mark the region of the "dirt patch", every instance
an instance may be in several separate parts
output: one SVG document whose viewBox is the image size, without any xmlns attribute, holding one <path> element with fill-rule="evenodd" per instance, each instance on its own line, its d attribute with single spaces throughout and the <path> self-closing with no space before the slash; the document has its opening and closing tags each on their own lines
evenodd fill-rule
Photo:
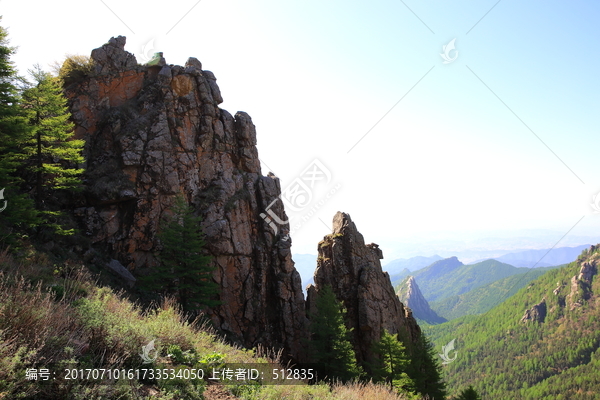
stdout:
<svg viewBox="0 0 600 400">
<path fill-rule="evenodd" d="M 204 393 L 204 398 L 207 400 L 238 400 L 239 398 L 232 395 L 219 383 L 215 382 L 209 382 L 209 383 Z"/>
</svg>

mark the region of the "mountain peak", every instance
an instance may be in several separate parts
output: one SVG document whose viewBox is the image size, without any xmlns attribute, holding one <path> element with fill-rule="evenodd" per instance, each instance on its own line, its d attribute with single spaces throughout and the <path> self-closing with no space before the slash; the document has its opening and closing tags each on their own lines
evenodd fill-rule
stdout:
<svg viewBox="0 0 600 400">
<path fill-rule="evenodd" d="M 316 314 L 316 299 L 324 286 L 330 286 L 335 294 L 338 301 L 342 302 L 347 311 L 347 324 L 353 331 L 351 340 L 355 348 L 358 362 L 373 362 L 372 344 L 380 339 L 384 329 L 393 334 L 400 333 L 416 344 L 422 332 L 410 311 L 400 301 L 394 291 L 388 274 L 382 271 L 380 261 L 383 257 L 382 252 L 377 244 L 365 244 L 363 237 L 357 229 L 349 214 L 338 212 L 333 219 L 333 233 L 325 236 L 319 244 L 318 251 L 317 268 L 314 274 L 314 284 L 308 287 L 307 307 L 310 316 Z"/>
<path fill-rule="evenodd" d="M 403 303 L 412 310 L 414 317 L 424 321 L 430 324 L 439 324 L 447 321 L 446 319 L 439 316 L 432 309 L 420 290 L 414 276 L 408 276 L 400 285 L 397 293 L 400 300 Z"/>
</svg>

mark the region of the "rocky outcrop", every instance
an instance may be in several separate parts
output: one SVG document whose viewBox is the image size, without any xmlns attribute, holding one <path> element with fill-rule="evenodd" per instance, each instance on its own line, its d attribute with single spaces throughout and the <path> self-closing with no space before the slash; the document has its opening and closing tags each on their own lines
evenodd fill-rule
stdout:
<svg viewBox="0 0 600 400">
<path fill-rule="evenodd" d="M 388 274 L 382 271 L 380 261 L 383 257 L 382 252 L 376 244 L 365 244 L 363 238 L 348 214 L 339 212 L 333 218 L 333 233 L 328 235 L 319 243 L 318 252 L 317 268 L 314 274 L 314 285 L 310 285 L 307 290 L 308 294 L 307 305 L 309 315 L 316 312 L 315 299 L 320 289 L 327 285 L 331 286 L 338 300 L 342 302 L 347 311 L 346 315 L 348 326 L 353 329 L 352 338 L 358 362 L 372 361 L 371 344 L 380 339 L 384 328 L 393 334 L 400 333 L 400 337 L 413 342 L 419 339 L 421 331 L 410 310 L 401 303 L 394 291 Z"/>
<path fill-rule="evenodd" d="M 597 259 L 594 254 L 594 251 L 598 248 L 592 245 L 588 253 L 592 255 L 592 258 L 581 262 L 581 266 L 579 274 L 572 277 L 571 280 L 571 286 L 569 295 L 567 297 L 567 303 L 570 309 L 572 310 L 583 305 L 583 302 L 589 299 L 592 294 L 592 282 L 594 275 L 598 273 L 597 266 Z"/>
<path fill-rule="evenodd" d="M 108 43 L 99 48 L 93 50 L 91 54 L 91 58 L 94 62 L 94 71 L 96 75 L 121 71 L 135 67 L 137 63 L 135 56 L 123 50 L 126 43 L 126 38 L 122 36 L 118 36 L 117 38 L 111 38 Z"/>
<path fill-rule="evenodd" d="M 409 275 L 400 285 L 399 284 L 397 293 L 400 301 L 412 310 L 413 316 L 430 324 L 439 324 L 447 321 L 446 319 L 436 314 L 436 312 L 431 309 L 429 304 L 422 294 L 414 277 Z"/>
<path fill-rule="evenodd" d="M 543 323 L 547 314 L 547 310 L 546 301 L 544 297 L 541 302 L 535 305 L 530 309 L 526 310 L 523 316 L 520 321 L 523 322 L 536 322 Z"/>
<path fill-rule="evenodd" d="M 147 66 L 138 65 L 134 56 L 124 50 L 125 37 L 117 37 L 91 53 L 95 72 L 66 89 L 77 138 L 86 139 L 85 197 L 75 211 L 83 230 L 97 249 L 101 248 L 135 276 L 143 275 L 157 264 L 155 253 L 161 248 L 156 236 L 159 221 L 172 205 L 176 196 L 181 194 L 203 219 L 202 227 L 206 235 L 208 253 L 212 255 L 215 268 L 214 279 L 219 285 L 221 305 L 208 311 L 215 326 L 230 338 L 248 347 L 259 345 L 284 349 L 284 356 L 302 359 L 302 340 L 306 335 L 305 308 L 300 279 L 291 257 L 288 225 L 282 224 L 276 234 L 259 215 L 268 207 L 285 221 L 284 205 L 276 201 L 280 194 L 279 180 L 273 175 L 262 176 L 256 146 L 256 130 L 249 115 L 243 112 L 232 115 L 218 106 L 223 101 L 213 73 L 203 70 L 198 59 L 190 58 L 185 66 L 169 65 L 163 62 Z"/>
</svg>

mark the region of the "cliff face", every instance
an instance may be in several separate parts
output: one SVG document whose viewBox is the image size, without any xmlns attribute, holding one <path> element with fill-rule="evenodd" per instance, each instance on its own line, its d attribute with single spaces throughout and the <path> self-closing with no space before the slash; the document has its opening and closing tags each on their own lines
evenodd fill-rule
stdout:
<svg viewBox="0 0 600 400">
<path fill-rule="evenodd" d="M 431 309 L 429 304 L 421 292 L 414 277 L 413 276 L 409 276 L 399 285 L 398 296 L 401 302 L 403 303 L 412 310 L 414 317 L 424 321 L 430 324 L 439 324 L 447 321 L 446 319 L 437 315 L 436 312 Z"/>
<path fill-rule="evenodd" d="M 211 318 L 217 327 L 249 348 L 261 344 L 285 349 L 284 355 L 299 358 L 302 354 L 301 338 L 305 337 L 306 321 L 300 277 L 291 258 L 290 241 L 282 239 L 290 227 L 282 226 L 277 236 L 259 215 L 281 194 L 279 180 L 272 175 L 262 177 L 256 146 L 256 130 L 249 115 L 240 111 L 234 116 L 217 106 L 223 101 L 214 75 L 204 69 L 198 60 L 190 58 L 184 67 L 165 64 L 163 58 L 152 67 L 138 65 L 134 56 L 124 50 L 125 37 L 118 37 L 93 52 L 94 73 L 66 89 L 78 137 L 86 140 L 85 203 L 75 210 L 87 235 L 96 246 L 101 247 L 138 277 L 156 265 L 157 229 L 162 216 L 172 205 L 176 195 L 181 193 L 203 218 L 203 227 L 216 270 L 214 280 L 220 285 L 222 305 L 212 310 Z M 287 221 L 281 201 L 269 208 Z"/>
<path fill-rule="evenodd" d="M 371 344 L 380 339 L 383 328 L 394 334 L 399 333 L 415 343 L 420 336 L 421 331 L 410 310 L 401 303 L 394 291 L 387 273 L 382 271 L 380 261 L 383 257 L 382 252 L 376 244 L 365 245 L 363 237 L 359 232 L 348 214 L 339 212 L 333 218 L 333 233 L 326 236 L 319 245 L 317 267 L 314 276 L 315 285 L 308 286 L 307 309 L 311 312 L 315 312 L 315 299 L 320 289 L 327 285 L 331 286 L 337 298 L 346 308 L 349 327 L 353 329 L 353 342 L 359 362 L 372 361 Z"/>
</svg>

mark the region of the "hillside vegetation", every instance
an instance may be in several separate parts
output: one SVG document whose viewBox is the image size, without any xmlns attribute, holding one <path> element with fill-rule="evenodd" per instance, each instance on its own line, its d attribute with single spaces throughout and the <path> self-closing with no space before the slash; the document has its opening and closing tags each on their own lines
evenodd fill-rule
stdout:
<svg viewBox="0 0 600 400">
<path fill-rule="evenodd" d="M 600 344 L 600 281 L 597 277 L 600 249 L 592 247 L 589 251 L 584 251 L 577 261 L 559 269 L 551 270 L 484 315 L 463 317 L 440 325 L 425 327 L 426 332 L 439 349 L 455 338 L 456 360 L 444 366 L 444 373 L 449 388 L 459 390 L 471 385 L 485 398 L 494 399 L 519 400 L 596 399 L 600 390 L 600 353 L 598 349 Z M 528 320 L 523 320 L 526 310 L 530 310 Z"/>
<path fill-rule="evenodd" d="M 430 302 L 430 307 L 439 315 L 449 320 L 455 319 L 465 315 L 482 314 L 486 312 L 514 294 L 520 289 L 525 286 L 531 281 L 548 272 L 552 268 L 536 268 L 520 274 L 510 276 L 472 290 L 463 294 L 449 297 L 435 302 Z"/>
<path fill-rule="evenodd" d="M 189 321 L 174 300 L 166 299 L 154 307 L 144 310 L 126 298 L 124 294 L 99 285 L 92 280 L 85 267 L 71 262 L 59 264 L 51 262 L 45 254 L 31 251 L 18 260 L 6 251 L 0 252 L 0 399 L 210 399 L 215 384 L 206 379 L 138 379 L 68 380 L 64 371 L 83 370 L 96 368 L 126 370 L 152 368 L 180 370 L 223 366 L 227 364 L 260 364 L 278 367 L 277 356 L 264 349 L 246 350 L 228 344 L 207 325 L 199 320 Z M 362 399 L 401 400 L 406 398 L 385 386 L 370 383 L 324 384 L 309 385 L 298 381 L 292 385 L 262 385 L 258 382 L 246 382 L 242 385 L 234 382 L 218 385 L 221 395 L 229 393 L 243 399 Z M 37 370 L 48 369 L 56 378 L 48 381 L 27 379 L 26 373 L 31 367 Z M 143 364 L 142 351 L 153 339 L 156 344 L 156 360 L 150 364 Z"/>
<path fill-rule="evenodd" d="M 517 268 L 507 264 L 502 263 L 492 259 L 469 265 L 465 265 L 455 257 L 450 258 L 438 261 L 431 265 L 412 274 L 417 282 L 425 298 L 430 302 L 439 301 L 454 296 L 462 294 L 474 289 L 507 277 L 513 275 L 527 272 L 530 268 Z"/>
</svg>

